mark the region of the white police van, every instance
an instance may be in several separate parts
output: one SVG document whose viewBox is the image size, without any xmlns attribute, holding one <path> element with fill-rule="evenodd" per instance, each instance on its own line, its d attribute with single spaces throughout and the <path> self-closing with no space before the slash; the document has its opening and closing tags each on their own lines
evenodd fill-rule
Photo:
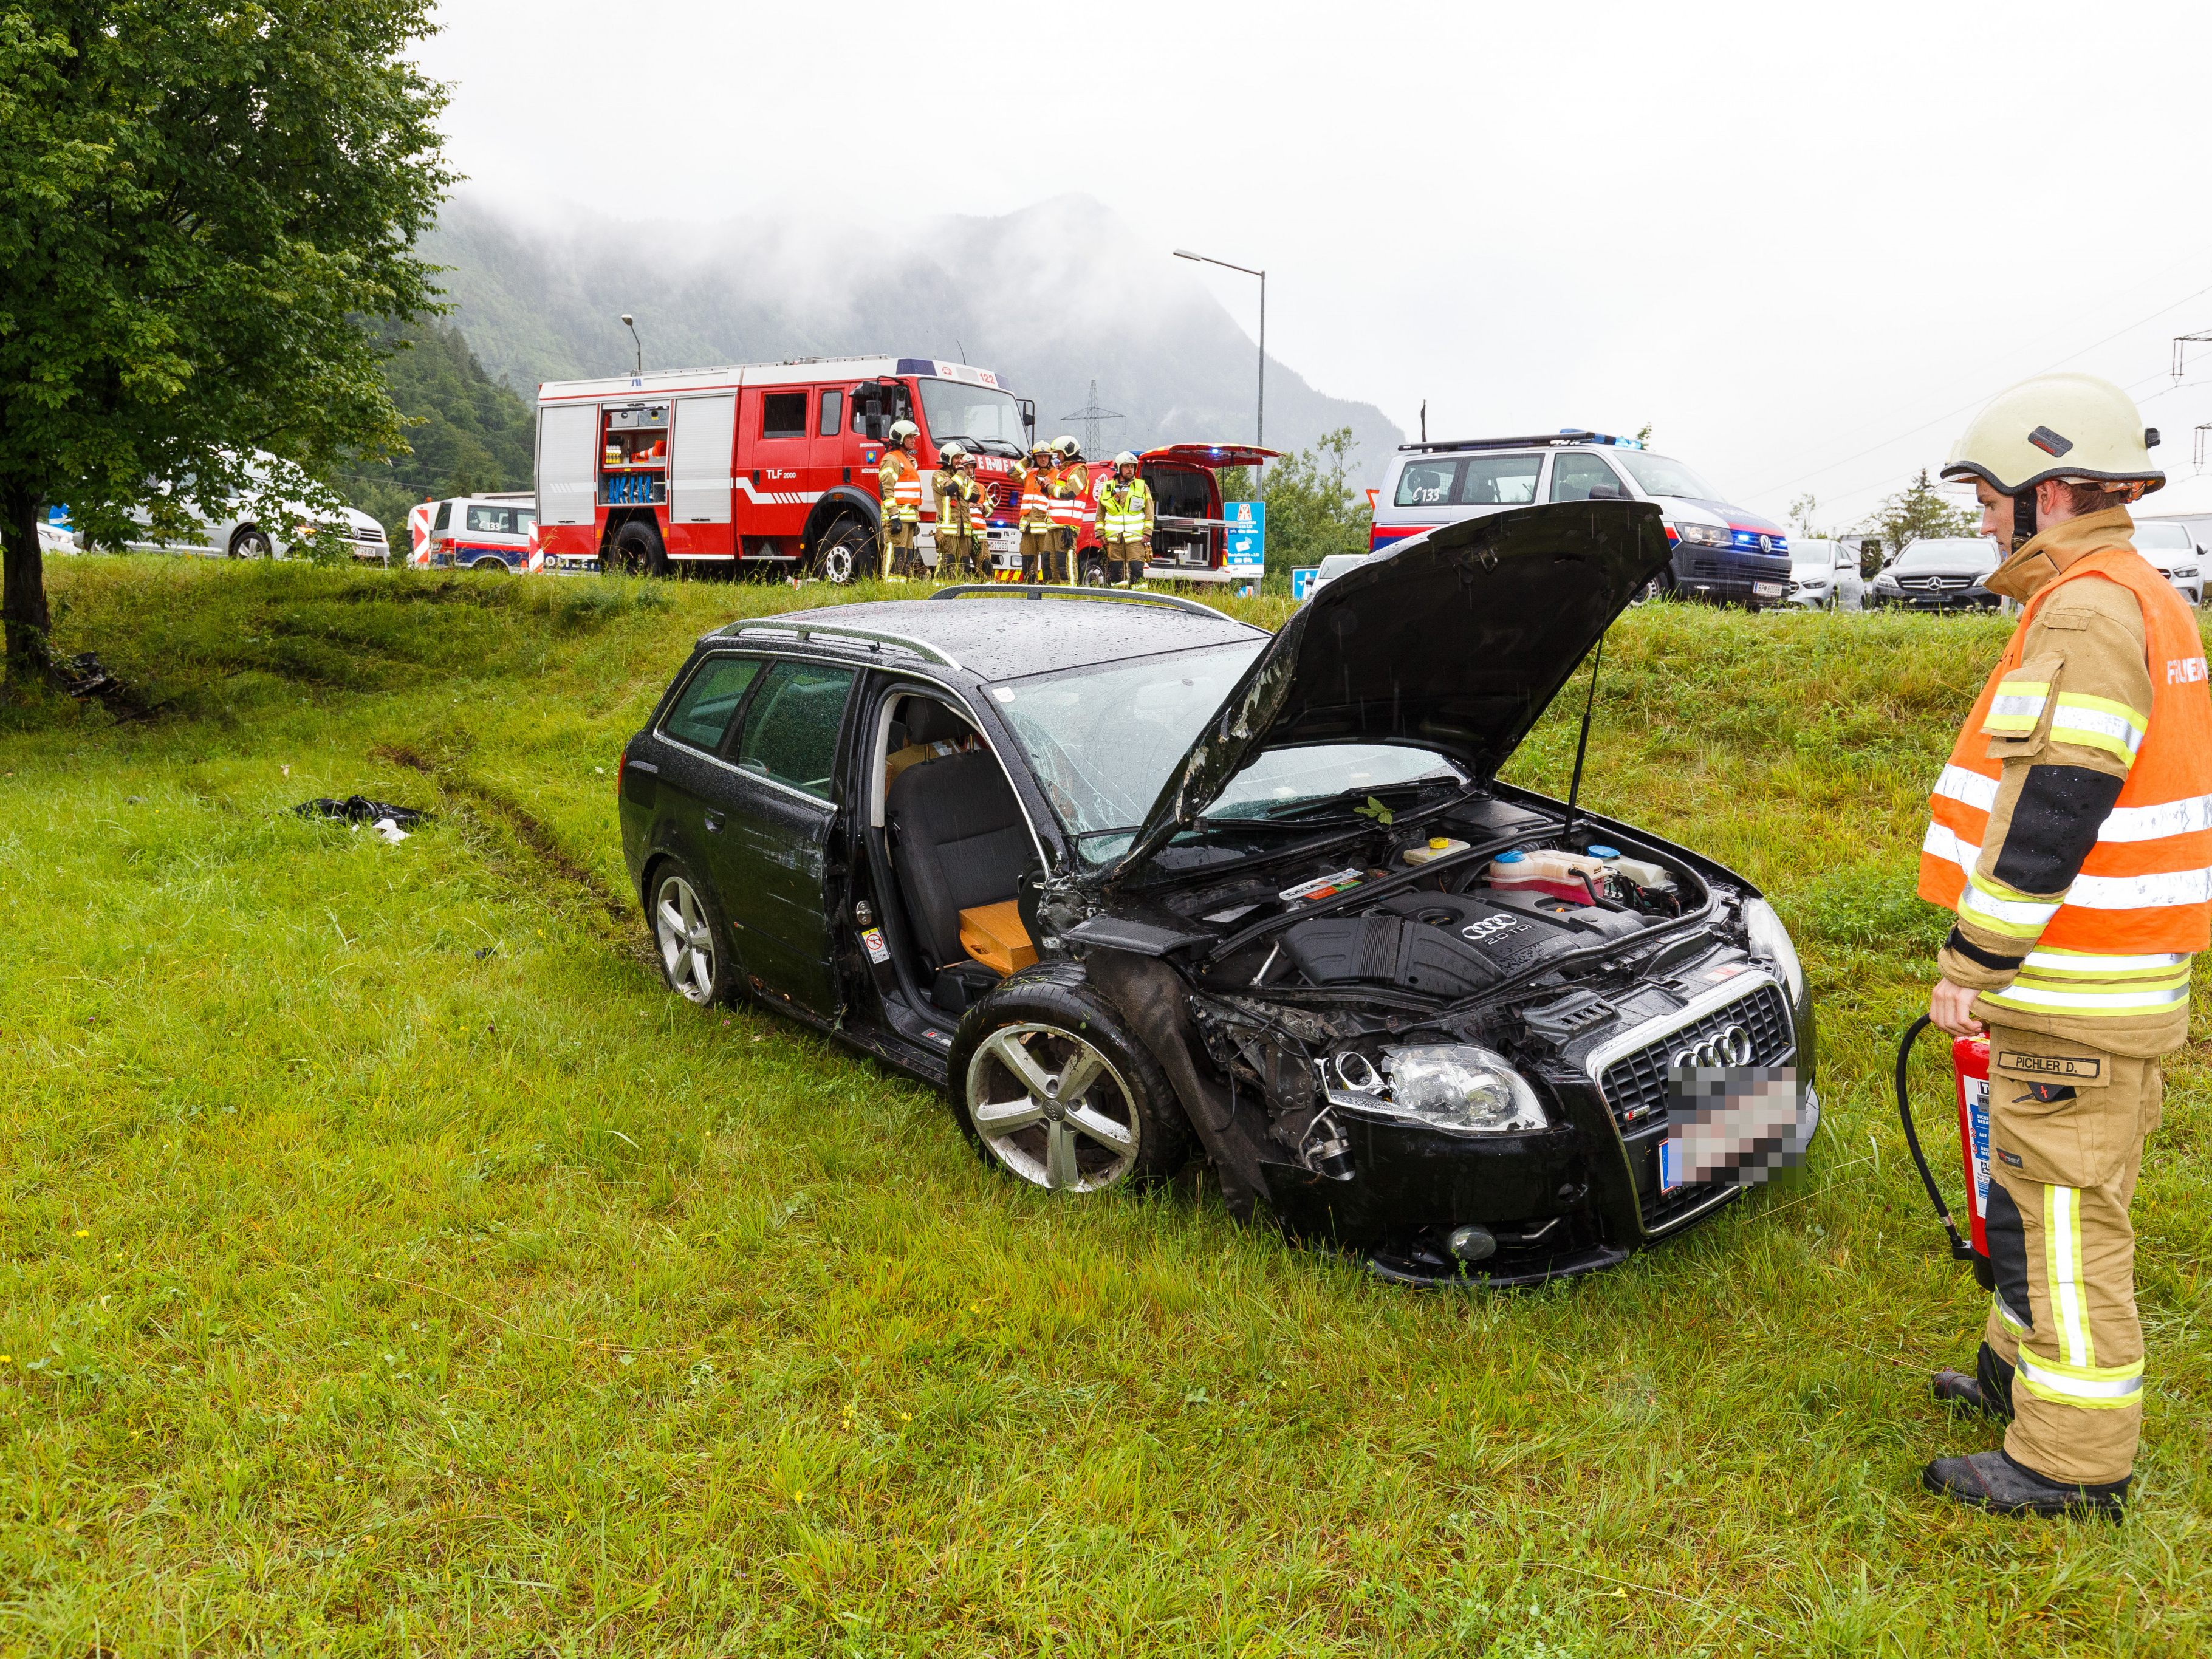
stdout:
<svg viewBox="0 0 2212 1659">
<path fill-rule="evenodd" d="M 1441 526 L 1522 505 L 1601 499 L 1650 501 L 1661 506 L 1674 558 L 1653 586 L 1660 592 L 1755 608 L 1782 605 L 1788 595 L 1791 568 L 1788 540 L 1780 526 L 1726 502 L 1686 465 L 1645 449 L 1638 441 L 1580 428 L 1548 434 L 1401 445 L 1376 495 L 1370 551 L 1385 552 Z"/>
</svg>

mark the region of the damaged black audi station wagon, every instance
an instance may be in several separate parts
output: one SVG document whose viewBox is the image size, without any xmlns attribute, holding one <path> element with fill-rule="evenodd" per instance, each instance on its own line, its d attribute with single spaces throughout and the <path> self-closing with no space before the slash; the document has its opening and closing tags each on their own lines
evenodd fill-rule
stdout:
<svg viewBox="0 0 2212 1659">
<path fill-rule="evenodd" d="M 1613 619 L 1669 556 L 1657 510 L 1642 503 L 1591 501 L 1523 508 L 1454 526 L 1340 577 L 1273 635 L 1167 594 L 981 587 L 739 621 L 704 637 L 623 757 L 619 787 L 624 854 L 671 986 L 696 1002 L 751 996 L 946 1091 L 961 1128 L 990 1162 L 1036 1187 L 1069 1194 L 1164 1181 L 1202 1152 L 1238 1215 L 1264 1207 L 1291 1237 L 1358 1252 L 1381 1275 L 1409 1282 L 1527 1283 L 1606 1266 L 1713 1212 L 1741 1188 L 1668 1167 L 1670 1079 L 1686 1066 L 1742 1069 L 1788 1087 L 1792 1152 L 1817 1127 L 1813 1012 L 1789 935 L 1750 883 L 1682 847 L 1498 781 L 1497 773 Z"/>
</svg>

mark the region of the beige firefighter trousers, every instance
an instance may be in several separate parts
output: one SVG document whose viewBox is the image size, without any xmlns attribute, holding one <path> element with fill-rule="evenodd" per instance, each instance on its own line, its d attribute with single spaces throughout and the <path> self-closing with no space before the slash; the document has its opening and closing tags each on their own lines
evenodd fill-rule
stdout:
<svg viewBox="0 0 2212 1659">
<path fill-rule="evenodd" d="M 916 525 L 913 520 L 887 517 L 883 520 L 880 537 L 881 566 L 879 574 L 886 578 L 894 574 L 905 575 L 910 574 L 915 562 Z"/>
<path fill-rule="evenodd" d="M 1987 1224 L 1996 1289 L 1984 1339 L 2015 1371 L 2012 1393 L 2015 1415 L 2003 1442 L 2008 1454 L 2035 1472 L 2069 1484 L 2114 1482 L 2130 1474 L 2140 1432 L 2144 1349 L 2133 1285 L 2134 1237 L 2129 1213 L 2147 1136 L 2159 1123 L 2164 1080 L 2158 1060 L 2112 1055 L 2080 1043 L 1991 1024 L 1990 1188 Z"/>
</svg>

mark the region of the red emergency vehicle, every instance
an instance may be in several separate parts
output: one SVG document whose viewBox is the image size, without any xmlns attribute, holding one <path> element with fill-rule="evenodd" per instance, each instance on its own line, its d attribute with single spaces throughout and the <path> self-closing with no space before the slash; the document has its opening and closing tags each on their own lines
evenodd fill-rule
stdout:
<svg viewBox="0 0 2212 1659">
<path fill-rule="evenodd" d="M 1219 475 L 1223 468 L 1249 468 L 1279 458 L 1279 453 L 1249 446 L 1183 443 L 1152 448 L 1139 454 L 1139 476 L 1148 483 L 1154 501 L 1155 524 L 1151 557 L 1145 574 L 1148 580 L 1220 584 L 1255 579 L 1226 568 L 1227 531 Z M 1096 501 L 1098 485 L 1115 471 L 1111 459 L 1086 461 L 1090 481 L 1078 545 L 1081 580 L 1088 586 L 1104 581 L 1103 554 L 1098 540 Z"/>
<path fill-rule="evenodd" d="M 593 562 L 603 568 L 664 574 L 678 562 L 760 568 L 843 581 L 872 570 L 879 514 L 878 468 L 890 426 L 909 418 L 921 429 L 915 457 L 927 481 L 944 444 L 957 439 L 977 458 L 977 472 L 993 492 L 988 535 L 992 553 L 1018 552 L 1017 496 L 1009 468 L 1027 451 L 1035 406 L 1003 389 L 992 372 L 957 363 L 888 356 L 813 359 L 542 384 L 538 397 L 537 482 L 539 539 L 548 569 Z M 934 501 L 925 489 L 920 542 L 925 561 L 933 562 Z"/>
</svg>

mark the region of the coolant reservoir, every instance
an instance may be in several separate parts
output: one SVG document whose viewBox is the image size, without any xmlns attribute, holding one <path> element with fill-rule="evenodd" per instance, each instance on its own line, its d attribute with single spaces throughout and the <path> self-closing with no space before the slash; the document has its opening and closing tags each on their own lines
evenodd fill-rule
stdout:
<svg viewBox="0 0 2212 1659">
<path fill-rule="evenodd" d="M 1403 861 L 1409 865 L 1419 865 L 1456 853 L 1467 850 L 1470 844 L 1465 841 L 1443 836 L 1430 837 L 1425 846 L 1408 849 L 1403 855 Z"/>
<path fill-rule="evenodd" d="M 1587 850 L 1589 856 L 1602 860 L 1607 867 L 1636 887 L 1649 890 L 1671 890 L 1674 885 L 1672 876 L 1663 866 L 1652 862 L 1624 857 L 1614 848 L 1592 844 Z"/>
<path fill-rule="evenodd" d="M 1570 902 L 1588 905 L 1592 902 L 1590 888 L 1596 885 L 1601 892 L 1607 869 L 1602 860 L 1550 848 L 1528 852 L 1513 851 L 1502 854 L 1487 867 L 1486 878 L 1490 886 L 1500 891 L 1540 891 Z"/>
</svg>

